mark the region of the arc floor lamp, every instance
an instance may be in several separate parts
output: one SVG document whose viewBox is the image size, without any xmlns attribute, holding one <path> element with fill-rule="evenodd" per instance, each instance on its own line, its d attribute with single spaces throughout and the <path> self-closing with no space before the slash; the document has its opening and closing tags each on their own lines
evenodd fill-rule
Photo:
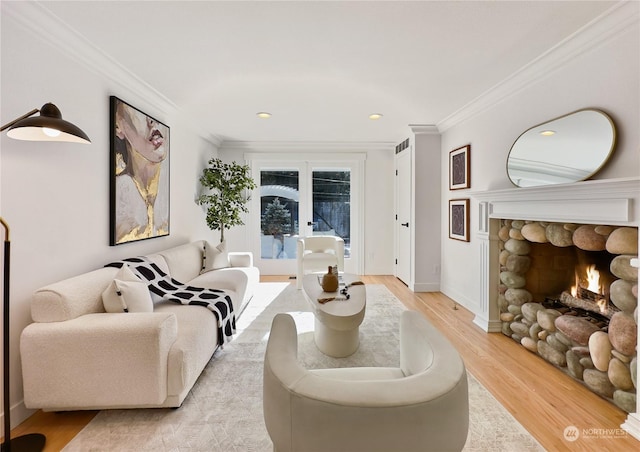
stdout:
<svg viewBox="0 0 640 452">
<path fill-rule="evenodd" d="M 3 287 L 3 400 L 4 422 L 4 438 L 1 448 L 1 452 L 41 451 L 44 447 L 46 439 L 44 435 L 37 433 L 29 434 L 11 439 L 10 402 L 10 336 L 9 332 L 10 322 L 9 318 L 10 308 L 10 229 L 8 224 L 0 215 L 0 223 L 4 230 Z M 35 109 L 1 127 L 0 132 L 9 129 L 6 135 L 14 139 L 32 141 L 58 141 L 91 144 L 90 139 L 82 130 L 70 122 L 63 120 L 60 110 L 53 103 L 47 103 L 40 109 Z M 32 117 L 39 112 L 40 116 Z"/>
</svg>

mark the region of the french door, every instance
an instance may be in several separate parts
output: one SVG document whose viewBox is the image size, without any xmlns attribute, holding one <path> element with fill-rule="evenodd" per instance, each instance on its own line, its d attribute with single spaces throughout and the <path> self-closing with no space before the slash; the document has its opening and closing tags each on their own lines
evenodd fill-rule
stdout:
<svg viewBox="0 0 640 452">
<path fill-rule="evenodd" d="M 292 160 L 291 156 L 266 158 L 260 153 L 260 159 L 250 159 L 252 175 L 258 186 L 257 192 L 252 198 L 250 227 L 255 263 L 265 275 L 296 275 L 297 241 L 299 237 L 315 235 L 334 235 L 343 238 L 345 245 L 345 272 L 360 273 L 360 256 L 362 252 L 361 216 L 361 163 L 357 161 Z"/>
</svg>

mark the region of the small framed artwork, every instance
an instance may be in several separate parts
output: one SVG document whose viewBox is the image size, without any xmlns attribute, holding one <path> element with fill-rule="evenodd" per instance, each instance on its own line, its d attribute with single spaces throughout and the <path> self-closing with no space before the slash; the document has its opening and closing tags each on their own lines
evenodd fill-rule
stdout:
<svg viewBox="0 0 640 452">
<path fill-rule="evenodd" d="M 152 117 L 115 96 L 110 96 L 110 163 L 109 167 L 110 199 L 110 246 L 136 241 L 169 235 L 170 216 L 169 211 L 170 188 L 169 183 L 169 156 L 170 146 L 169 127 Z"/>
<path fill-rule="evenodd" d="M 469 209 L 470 201 L 467 197 L 466 199 L 453 199 L 449 200 L 449 238 L 469 242 Z"/>
<path fill-rule="evenodd" d="M 464 146 L 454 150 L 449 153 L 449 189 L 453 190 L 470 188 L 470 145 Z"/>
</svg>

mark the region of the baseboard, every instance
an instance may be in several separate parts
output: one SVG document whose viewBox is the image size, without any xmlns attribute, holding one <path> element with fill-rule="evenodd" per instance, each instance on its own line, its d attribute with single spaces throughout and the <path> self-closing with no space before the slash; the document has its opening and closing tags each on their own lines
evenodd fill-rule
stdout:
<svg viewBox="0 0 640 452">
<path fill-rule="evenodd" d="M 446 285 L 441 287 L 441 292 L 445 295 L 453 300 L 461 306 L 470 311 L 474 314 L 478 315 L 479 308 L 477 302 L 463 295 L 454 289 Z"/>
<path fill-rule="evenodd" d="M 502 322 L 499 320 L 493 320 L 493 321 L 485 319 L 481 317 L 476 314 L 474 318 L 473 323 L 479 327 L 484 331 L 488 333 L 498 333 L 502 332 Z"/>
<path fill-rule="evenodd" d="M 502 331 L 502 322 L 499 320 L 489 320 L 479 315 L 480 310 L 477 303 L 473 300 L 466 297 L 458 293 L 449 287 L 442 287 L 442 293 L 454 300 L 458 304 L 472 312 L 475 316 L 473 322 L 476 325 L 484 331 L 488 333 L 498 333 Z"/>
<path fill-rule="evenodd" d="M 37 410 L 27 409 L 25 406 L 23 400 L 11 407 L 11 430 L 33 415 Z M 4 426 L 5 419 L 4 412 L 0 416 L 0 424 Z"/>
<path fill-rule="evenodd" d="M 626 420 L 620 427 L 636 439 L 640 440 L 640 413 L 629 413 Z"/>
<path fill-rule="evenodd" d="M 414 283 L 412 288 L 410 289 L 414 292 L 439 292 L 440 290 L 440 284 L 438 283 Z"/>
</svg>

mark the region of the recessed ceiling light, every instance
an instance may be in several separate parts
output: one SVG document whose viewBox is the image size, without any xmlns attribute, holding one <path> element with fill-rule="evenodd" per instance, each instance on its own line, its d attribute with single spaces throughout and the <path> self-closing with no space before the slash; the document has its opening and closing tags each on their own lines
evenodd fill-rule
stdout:
<svg viewBox="0 0 640 452">
<path fill-rule="evenodd" d="M 556 132 L 552 130 L 545 130 L 540 132 L 540 135 L 545 136 L 551 136 L 555 134 Z"/>
<path fill-rule="evenodd" d="M 271 113 L 265 112 L 259 112 L 255 114 L 262 119 L 267 119 L 271 117 L 272 116 Z"/>
<path fill-rule="evenodd" d="M 378 113 L 373 113 L 369 115 L 369 119 L 374 120 L 378 120 L 382 118 L 383 116 L 382 114 Z"/>
</svg>

